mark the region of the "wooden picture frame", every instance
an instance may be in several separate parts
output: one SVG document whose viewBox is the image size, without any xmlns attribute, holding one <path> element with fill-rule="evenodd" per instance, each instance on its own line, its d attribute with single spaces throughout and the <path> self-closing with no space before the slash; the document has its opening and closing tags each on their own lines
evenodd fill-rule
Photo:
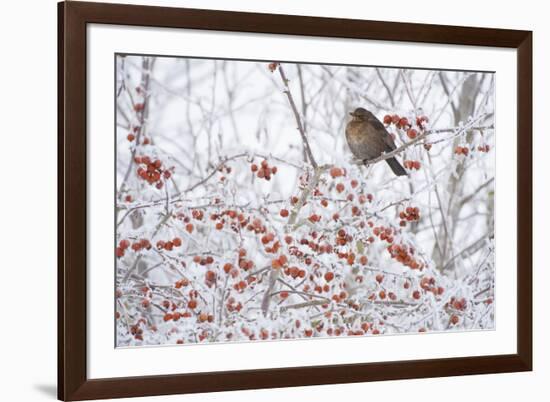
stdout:
<svg viewBox="0 0 550 402">
<path fill-rule="evenodd" d="M 526 31 L 341 19 L 143 6 L 71 2 L 58 3 L 58 256 L 58 398 L 62 400 L 76 400 L 298 386 L 493 373 L 532 371 L 532 32 Z M 517 301 L 517 354 L 502 355 L 303 367 L 120 378 L 87 379 L 87 314 L 87 225 L 86 65 L 86 26 L 91 23 L 227 31 L 347 38 L 510 48 L 517 50 L 517 158 L 518 162 L 517 223 L 518 230 Z"/>
</svg>

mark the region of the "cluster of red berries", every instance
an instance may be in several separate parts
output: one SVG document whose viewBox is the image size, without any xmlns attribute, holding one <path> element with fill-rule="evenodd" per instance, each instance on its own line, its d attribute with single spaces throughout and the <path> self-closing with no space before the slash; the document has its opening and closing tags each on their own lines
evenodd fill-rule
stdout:
<svg viewBox="0 0 550 402">
<path fill-rule="evenodd" d="M 420 263 L 413 257 L 414 253 L 414 249 L 405 245 L 394 244 L 387 247 L 387 249 L 391 257 L 406 266 L 414 270 L 422 270 L 424 267 L 423 263 Z"/>
<path fill-rule="evenodd" d="M 273 233 L 267 233 L 260 238 L 261 242 L 265 247 L 265 251 L 268 253 L 276 254 L 279 250 L 281 246 L 281 244 L 278 240 L 274 242 L 275 238 L 275 234 Z M 271 244 L 271 246 L 268 245 Z"/>
<path fill-rule="evenodd" d="M 254 263 L 252 260 L 245 258 L 247 254 L 246 250 L 241 248 L 238 253 L 239 257 L 238 264 L 240 268 L 246 271 L 250 270 L 250 269 L 254 268 Z"/>
<path fill-rule="evenodd" d="M 401 219 L 400 224 L 401 227 L 406 226 L 406 221 L 417 221 L 420 219 L 419 208 L 417 207 L 410 207 L 410 206 L 405 209 L 405 211 L 401 211 L 399 214 L 399 218 Z"/>
<path fill-rule="evenodd" d="M 348 234 L 345 230 L 346 229 L 339 229 L 337 233 L 336 240 L 336 245 L 339 246 L 343 246 L 347 244 L 348 243 L 352 242 L 353 239 L 351 235 Z"/>
<path fill-rule="evenodd" d="M 276 166 L 269 166 L 269 164 L 267 160 L 263 160 L 260 165 L 260 167 L 256 164 L 255 163 L 251 164 L 251 171 L 256 174 L 258 178 L 267 180 L 267 181 L 271 180 L 271 175 L 275 175 L 276 174 L 278 170 Z"/>
<path fill-rule="evenodd" d="M 243 306 L 241 302 L 236 303 L 236 301 L 234 297 L 229 297 L 227 300 L 226 307 L 229 312 L 235 312 L 233 311 L 239 312 L 242 308 Z"/>
<path fill-rule="evenodd" d="M 193 258 L 193 262 L 202 266 L 210 265 L 214 263 L 214 258 L 211 256 L 210 255 L 201 257 L 200 255 L 195 255 Z"/>
<path fill-rule="evenodd" d="M 396 114 L 392 114 L 394 115 L 385 115 L 383 119 L 385 125 L 386 124 L 387 125 L 394 124 L 397 128 L 402 129 L 407 129 L 411 127 L 411 125 L 406 117 L 401 117 Z"/>
<path fill-rule="evenodd" d="M 232 172 L 232 168 L 231 167 L 224 164 L 223 164 L 218 167 L 218 172 L 223 173 L 230 174 Z"/>
<path fill-rule="evenodd" d="M 283 269 L 283 273 L 287 276 L 289 276 L 293 278 L 293 279 L 300 278 L 305 278 L 306 274 L 305 270 L 295 266 L 291 266 L 293 267 L 286 267 Z"/>
<path fill-rule="evenodd" d="M 247 230 L 255 233 L 256 234 L 261 234 L 266 233 L 266 228 L 261 219 L 257 218 L 252 219 L 252 222 L 247 222 L 245 221 L 246 228 Z"/>
<path fill-rule="evenodd" d="M 440 286 L 436 286 L 436 283 L 435 278 L 427 276 L 421 278 L 420 285 L 420 287 L 425 291 L 431 292 L 435 295 L 442 295 L 444 292 L 444 288 Z"/>
<path fill-rule="evenodd" d="M 272 260 L 271 263 L 271 267 L 274 269 L 278 269 L 284 267 L 288 261 L 288 259 L 285 255 L 281 255 L 277 258 Z"/>
<path fill-rule="evenodd" d="M 159 159 L 151 160 L 151 158 L 147 156 L 137 156 L 133 159 L 137 165 L 145 165 L 138 167 L 137 172 L 138 177 L 146 181 L 151 185 L 155 184 L 157 189 L 161 189 L 164 184 L 162 178 L 166 179 L 170 178 L 172 173 L 170 169 L 163 169 L 162 163 Z"/>
<path fill-rule="evenodd" d="M 416 160 L 405 160 L 403 163 L 404 167 L 411 170 L 418 170 L 421 168 L 421 164 L 420 161 Z"/>
<path fill-rule="evenodd" d="M 176 237 L 171 240 L 166 241 L 162 240 L 158 240 L 156 244 L 157 248 L 160 250 L 164 249 L 165 250 L 170 251 L 175 247 L 179 247 L 182 245 L 182 241 L 180 237 Z"/>
<path fill-rule="evenodd" d="M 141 319 L 136 323 L 137 324 L 131 325 L 130 330 L 131 335 L 133 335 L 136 340 L 144 341 L 143 340 L 143 330 L 141 327 L 142 322 L 145 320 Z"/>
<path fill-rule="evenodd" d="M 454 151 L 455 154 L 460 155 L 468 156 L 469 152 L 469 148 L 467 147 L 457 146 Z"/>
<path fill-rule="evenodd" d="M 483 145 L 480 145 L 477 147 L 478 151 L 487 153 L 488 151 L 489 153 L 490 148 L 491 147 L 487 144 Z"/>
<path fill-rule="evenodd" d="M 150 241 L 147 239 L 141 239 L 136 241 L 132 243 L 127 239 L 121 239 L 119 244 L 115 251 L 116 256 L 119 258 L 124 256 L 126 250 L 129 248 L 136 252 L 143 250 L 143 249 L 148 250 L 152 248 Z"/>
<path fill-rule="evenodd" d="M 351 253 L 342 252 L 338 252 L 337 254 L 338 258 L 346 260 L 347 264 L 351 266 L 352 265 L 355 263 L 356 257 L 355 253 L 349 252 Z"/>
<path fill-rule="evenodd" d="M 406 117 L 401 117 L 396 114 L 391 115 L 385 115 L 383 119 L 384 124 L 388 125 L 393 124 L 399 129 L 408 129 L 407 134 L 411 139 L 416 137 L 418 133 L 414 128 L 414 132 L 409 133 L 410 129 L 411 129 L 412 125 Z M 425 124 L 429 121 L 428 117 L 424 116 L 417 116 L 415 120 L 416 125 L 419 129 L 424 130 Z"/>
<path fill-rule="evenodd" d="M 446 302 L 446 308 L 450 307 L 456 310 L 463 311 L 465 310 L 467 306 L 467 302 L 465 298 L 460 298 L 460 299 L 453 296 L 453 298 L 452 296 L 447 304 Z"/>
<path fill-rule="evenodd" d="M 378 237 L 381 239 L 379 240 L 384 240 L 391 244 L 392 242 L 393 244 L 393 236 L 394 232 L 392 228 L 388 227 L 380 226 L 373 228 L 373 234 Z"/>
</svg>

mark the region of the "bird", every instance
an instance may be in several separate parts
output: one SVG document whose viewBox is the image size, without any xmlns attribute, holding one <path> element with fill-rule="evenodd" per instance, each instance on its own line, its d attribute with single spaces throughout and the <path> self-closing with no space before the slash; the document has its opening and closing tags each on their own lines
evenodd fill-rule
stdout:
<svg viewBox="0 0 550 402">
<path fill-rule="evenodd" d="M 349 147 L 353 155 L 360 160 L 366 161 L 374 159 L 382 155 L 383 153 L 390 152 L 396 149 L 395 143 L 392 137 L 388 132 L 382 122 L 371 112 L 361 107 L 350 113 L 352 119 L 347 123 L 345 131 L 346 139 Z M 396 176 L 403 176 L 408 174 L 395 157 L 385 159 L 391 169 Z"/>
</svg>

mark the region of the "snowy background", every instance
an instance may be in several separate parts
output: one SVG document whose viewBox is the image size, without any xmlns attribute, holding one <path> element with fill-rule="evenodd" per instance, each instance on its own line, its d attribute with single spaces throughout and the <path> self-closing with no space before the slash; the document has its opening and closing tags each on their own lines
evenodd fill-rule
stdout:
<svg viewBox="0 0 550 402">
<path fill-rule="evenodd" d="M 116 102 L 117 106 L 116 313 L 117 346 L 234 341 L 481 329 L 494 328 L 493 312 L 494 74 L 484 73 L 193 59 L 164 57 L 118 56 L 117 61 Z M 410 174 L 397 179 L 384 162 L 359 167 L 346 145 L 344 132 L 350 111 L 360 106 L 370 110 L 386 124 L 403 150 L 397 157 Z M 300 130 L 307 136 L 314 162 L 310 161 Z"/>
</svg>

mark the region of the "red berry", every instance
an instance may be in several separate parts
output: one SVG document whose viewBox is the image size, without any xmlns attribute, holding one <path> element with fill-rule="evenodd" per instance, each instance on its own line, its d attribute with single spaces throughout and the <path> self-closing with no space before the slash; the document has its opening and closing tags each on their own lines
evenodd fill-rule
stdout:
<svg viewBox="0 0 550 402">
<path fill-rule="evenodd" d="M 131 142 L 135 140 L 135 135 L 131 133 L 127 135 L 127 140 Z"/>
<path fill-rule="evenodd" d="M 329 271 L 330 272 L 326 272 L 324 276 L 325 280 L 328 282 L 332 281 L 334 278 L 334 273 Z"/>
<path fill-rule="evenodd" d="M 334 167 L 330 169 L 330 174 L 332 178 L 334 178 L 338 177 L 343 176 L 343 171 L 341 168 L 337 167 Z"/>
<path fill-rule="evenodd" d="M 280 214 L 280 216 L 285 218 L 289 216 L 289 211 L 286 209 L 281 209 Z"/>
</svg>

